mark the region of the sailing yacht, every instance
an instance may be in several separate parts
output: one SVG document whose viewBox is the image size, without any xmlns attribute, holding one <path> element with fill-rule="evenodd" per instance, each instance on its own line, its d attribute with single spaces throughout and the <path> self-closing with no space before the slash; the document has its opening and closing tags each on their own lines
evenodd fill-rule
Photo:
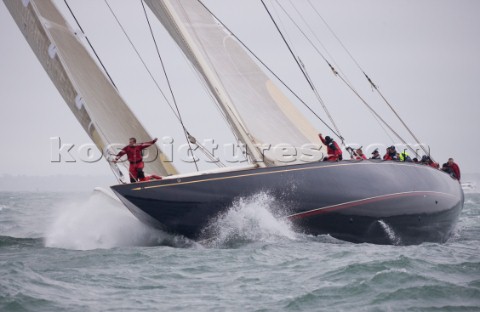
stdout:
<svg viewBox="0 0 480 312">
<path fill-rule="evenodd" d="M 445 242 L 451 235 L 463 206 L 464 196 L 459 183 L 448 175 L 434 168 L 403 162 L 368 160 L 352 160 L 336 162 L 322 162 L 323 157 L 314 157 L 319 152 L 325 155 L 326 147 L 321 141 L 315 128 L 289 100 L 232 34 L 199 0 L 144 0 L 149 8 L 174 40 L 202 78 L 214 100 L 238 141 L 245 146 L 250 166 L 226 168 L 212 171 L 180 174 L 160 148 L 158 157 L 145 163 L 145 171 L 163 176 L 162 180 L 132 183 L 127 183 L 115 163 L 108 162 L 120 183 L 111 187 L 121 201 L 139 219 L 145 223 L 169 232 L 195 239 L 204 238 L 215 234 L 208 231 L 210 223 L 230 208 L 238 199 L 256 195 L 260 192 L 271 195 L 278 203 L 273 213 L 276 217 L 290 220 L 297 230 L 312 235 L 328 234 L 342 240 L 383 244 L 416 244 L 424 242 Z M 97 147 L 106 154 L 116 154 L 112 143 L 126 142 L 130 137 L 136 137 L 138 141 L 148 141 L 150 136 L 122 98 L 104 70 L 100 68 L 55 5 L 52 0 L 3 0 L 25 37 L 67 104 Z M 288 161 L 277 155 L 285 156 L 286 149 Z"/>
</svg>

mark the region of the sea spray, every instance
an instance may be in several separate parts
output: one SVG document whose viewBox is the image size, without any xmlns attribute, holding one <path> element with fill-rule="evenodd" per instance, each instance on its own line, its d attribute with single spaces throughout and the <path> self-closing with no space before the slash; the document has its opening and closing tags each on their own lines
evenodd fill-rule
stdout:
<svg viewBox="0 0 480 312">
<path fill-rule="evenodd" d="M 378 220 L 379 225 L 380 224 L 382 228 L 388 236 L 393 245 L 399 245 L 401 244 L 401 240 L 391 227 L 386 223 L 382 220 Z"/>
<path fill-rule="evenodd" d="M 272 242 L 286 239 L 289 240 L 295 240 L 297 236 L 288 220 L 275 217 L 272 213 L 274 207 L 277 212 L 279 203 L 269 194 L 263 192 L 253 196 L 244 198 L 239 198 L 226 213 L 220 216 L 215 220 L 211 224 L 205 231 L 210 239 L 206 241 L 208 246 L 213 247 L 231 247 L 243 242 L 260 241 Z"/>
<path fill-rule="evenodd" d="M 149 227 L 143 224 L 139 221 L 124 207 L 122 203 L 111 198 L 104 193 L 99 192 L 95 192 L 84 202 L 78 202 L 68 203 L 56 208 L 56 216 L 53 223 L 47 230 L 45 240 L 46 247 L 52 247 L 78 250 L 103 249 L 126 246 L 174 245 L 175 246 L 182 247 L 193 244 L 187 240 L 180 237 L 175 237 Z"/>
</svg>

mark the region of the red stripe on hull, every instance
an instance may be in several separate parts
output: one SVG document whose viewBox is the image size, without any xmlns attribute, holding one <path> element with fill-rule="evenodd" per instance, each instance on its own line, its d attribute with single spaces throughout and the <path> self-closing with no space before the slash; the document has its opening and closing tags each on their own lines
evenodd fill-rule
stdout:
<svg viewBox="0 0 480 312">
<path fill-rule="evenodd" d="M 359 200 L 328 206 L 288 216 L 290 220 L 300 219 L 315 215 L 326 213 L 334 211 L 353 207 L 362 205 L 394 199 L 404 197 L 409 197 L 431 195 L 435 195 L 452 196 L 444 193 L 434 192 L 409 192 L 407 193 L 400 193 L 384 195 L 375 197 L 367 198 Z"/>
</svg>

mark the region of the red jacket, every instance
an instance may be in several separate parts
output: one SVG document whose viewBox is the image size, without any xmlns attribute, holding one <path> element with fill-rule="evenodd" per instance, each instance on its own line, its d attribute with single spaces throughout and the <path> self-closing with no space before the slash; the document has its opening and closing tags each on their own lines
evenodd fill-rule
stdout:
<svg viewBox="0 0 480 312">
<path fill-rule="evenodd" d="M 321 139 L 322 143 L 326 145 L 327 146 L 328 160 L 331 161 L 335 161 L 339 160 L 341 155 L 342 155 L 342 150 L 334 140 L 332 143 L 328 144 L 321 134 L 319 134 L 319 138 Z M 332 148 L 332 146 L 333 144 L 334 148 Z"/>
<path fill-rule="evenodd" d="M 450 165 L 447 164 L 448 167 L 450 167 L 455 175 L 456 179 L 460 181 L 461 175 L 459 167 L 456 163 L 455 163 L 454 162 Z"/>
<path fill-rule="evenodd" d="M 367 158 L 365 154 L 363 154 L 361 156 L 357 154 L 355 157 L 356 160 L 363 160 L 361 159 L 366 160 Z"/>
<path fill-rule="evenodd" d="M 128 145 L 123 148 L 116 156 L 119 158 L 126 154 L 130 163 L 138 163 L 143 161 L 142 154 L 142 150 L 154 144 L 154 141 L 149 141 L 151 142 L 140 143 L 133 146 Z"/>
</svg>

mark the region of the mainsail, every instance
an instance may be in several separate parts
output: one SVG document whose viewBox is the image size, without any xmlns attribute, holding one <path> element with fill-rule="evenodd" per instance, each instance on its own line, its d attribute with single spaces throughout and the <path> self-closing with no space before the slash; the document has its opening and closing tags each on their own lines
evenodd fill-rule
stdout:
<svg viewBox="0 0 480 312">
<path fill-rule="evenodd" d="M 266 146 L 278 147 L 283 146 L 295 147 L 298 156 L 302 151 L 302 147 L 312 148 L 313 146 L 322 147 L 322 152 L 326 151 L 318 137 L 316 130 L 309 122 L 285 96 L 223 26 L 212 16 L 198 0 L 145 0 L 148 5 L 198 71 L 203 77 L 235 132 L 236 136 L 244 143 L 257 161 L 262 165 L 276 165 L 285 164 L 278 156 L 274 148 L 265 149 Z M 302 157 L 297 157 L 293 162 L 300 162 Z M 262 163 L 262 152 L 264 156 Z"/>
<path fill-rule="evenodd" d="M 152 139 L 120 96 L 115 88 L 95 62 L 51 0 L 4 0 L 5 4 L 36 55 L 53 82 L 80 123 L 98 148 L 103 152 L 112 144 L 119 144 L 126 143 L 130 137 L 136 137 L 138 141 L 147 141 Z M 162 175 L 168 175 L 177 174 L 176 169 L 159 149 L 159 155 L 154 155 L 145 162 L 145 171 Z M 114 150 L 110 148 L 110 153 Z"/>
</svg>

